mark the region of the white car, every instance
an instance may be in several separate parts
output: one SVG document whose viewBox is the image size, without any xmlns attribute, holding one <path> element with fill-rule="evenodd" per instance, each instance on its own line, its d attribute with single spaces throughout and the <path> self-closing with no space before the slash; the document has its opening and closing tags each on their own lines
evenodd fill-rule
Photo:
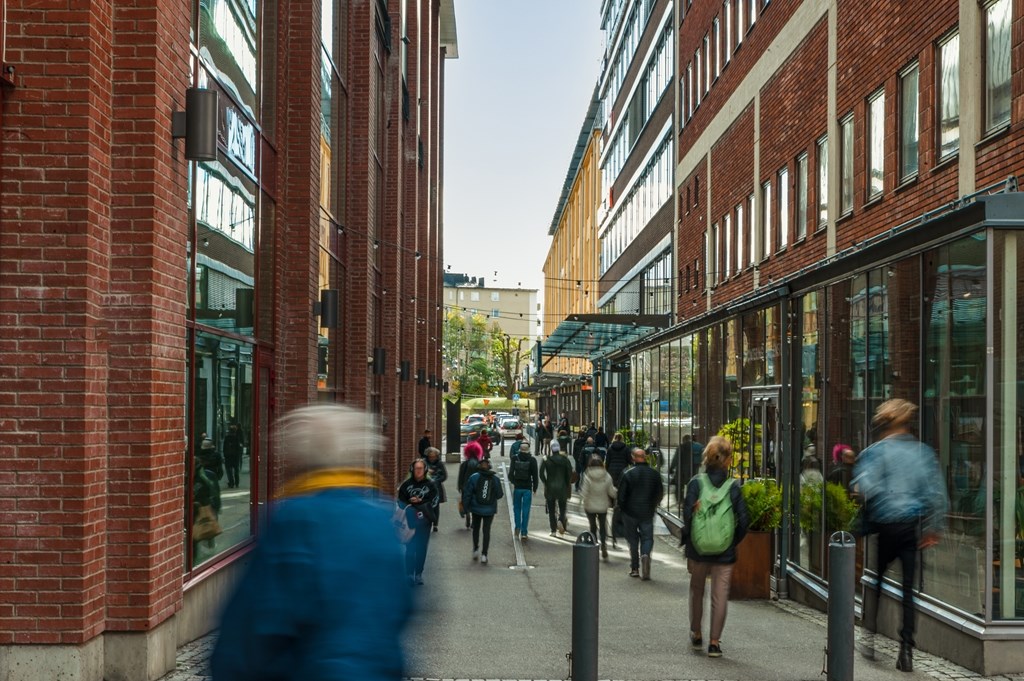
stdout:
<svg viewBox="0 0 1024 681">
<path fill-rule="evenodd" d="M 518 435 L 522 434 L 523 430 L 521 422 L 515 418 L 508 418 L 501 421 L 498 427 L 499 432 L 503 438 L 514 438 Z"/>
</svg>

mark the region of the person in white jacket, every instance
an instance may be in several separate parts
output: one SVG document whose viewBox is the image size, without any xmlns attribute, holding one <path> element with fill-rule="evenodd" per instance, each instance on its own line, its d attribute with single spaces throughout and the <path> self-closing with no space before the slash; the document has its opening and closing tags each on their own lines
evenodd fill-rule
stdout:
<svg viewBox="0 0 1024 681">
<path fill-rule="evenodd" d="M 602 559 L 608 560 L 607 541 L 607 513 L 618 495 L 611 476 L 605 468 L 604 463 L 600 456 L 594 455 L 589 460 L 582 476 L 581 494 L 583 506 L 589 521 L 591 533 L 597 535 L 599 531 Z"/>
</svg>

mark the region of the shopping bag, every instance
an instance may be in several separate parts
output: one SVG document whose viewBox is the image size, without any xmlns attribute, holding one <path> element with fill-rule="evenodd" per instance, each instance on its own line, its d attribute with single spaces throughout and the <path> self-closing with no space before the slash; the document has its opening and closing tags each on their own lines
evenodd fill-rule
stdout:
<svg viewBox="0 0 1024 681">
<path fill-rule="evenodd" d="M 211 539 L 223 532 L 216 515 L 211 505 L 201 505 L 198 509 L 196 516 L 193 522 L 192 535 L 193 541 L 199 541 Z"/>
<path fill-rule="evenodd" d="M 396 505 L 393 517 L 393 523 L 400 542 L 407 543 L 411 540 L 415 533 L 415 529 L 410 526 L 407 509 Z"/>
</svg>

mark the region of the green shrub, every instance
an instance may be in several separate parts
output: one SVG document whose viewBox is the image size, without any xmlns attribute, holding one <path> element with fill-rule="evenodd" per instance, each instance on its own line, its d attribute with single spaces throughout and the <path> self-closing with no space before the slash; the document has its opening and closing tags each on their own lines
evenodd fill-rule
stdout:
<svg viewBox="0 0 1024 681">
<path fill-rule="evenodd" d="M 841 484 L 829 482 L 824 485 L 826 500 L 826 533 L 831 533 L 837 531 L 850 531 L 853 520 L 857 512 L 858 506 Z M 822 499 L 822 483 L 812 483 L 801 486 L 800 497 L 800 527 L 805 532 L 815 532 L 820 531 L 820 518 Z"/>
<path fill-rule="evenodd" d="M 763 480 L 759 479 L 748 481 L 742 485 L 741 490 L 749 514 L 751 531 L 766 531 L 775 529 L 780 525 L 782 512 L 782 490 L 775 480 L 769 479 Z"/>
</svg>

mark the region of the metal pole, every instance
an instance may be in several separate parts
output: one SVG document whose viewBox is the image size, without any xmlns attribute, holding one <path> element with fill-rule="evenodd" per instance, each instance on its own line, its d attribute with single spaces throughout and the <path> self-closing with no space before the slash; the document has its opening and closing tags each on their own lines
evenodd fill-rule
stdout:
<svg viewBox="0 0 1024 681">
<path fill-rule="evenodd" d="M 853 681 L 854 661 L 854 608 L 855 538 L 848 532 L 835 532 L 830 536 L 829 551 L 829 582 L 827 626 L 827 681 Z"/>
<path fill-rule="evenodd" d="M 573 547 L 572 586 L 572 631 L 571 676 L 572 681 L 596 681 L 598 677 L 598 631 L 599 577 L 598 546 L 591 532 L 582 532 Z"/>
</svg>

